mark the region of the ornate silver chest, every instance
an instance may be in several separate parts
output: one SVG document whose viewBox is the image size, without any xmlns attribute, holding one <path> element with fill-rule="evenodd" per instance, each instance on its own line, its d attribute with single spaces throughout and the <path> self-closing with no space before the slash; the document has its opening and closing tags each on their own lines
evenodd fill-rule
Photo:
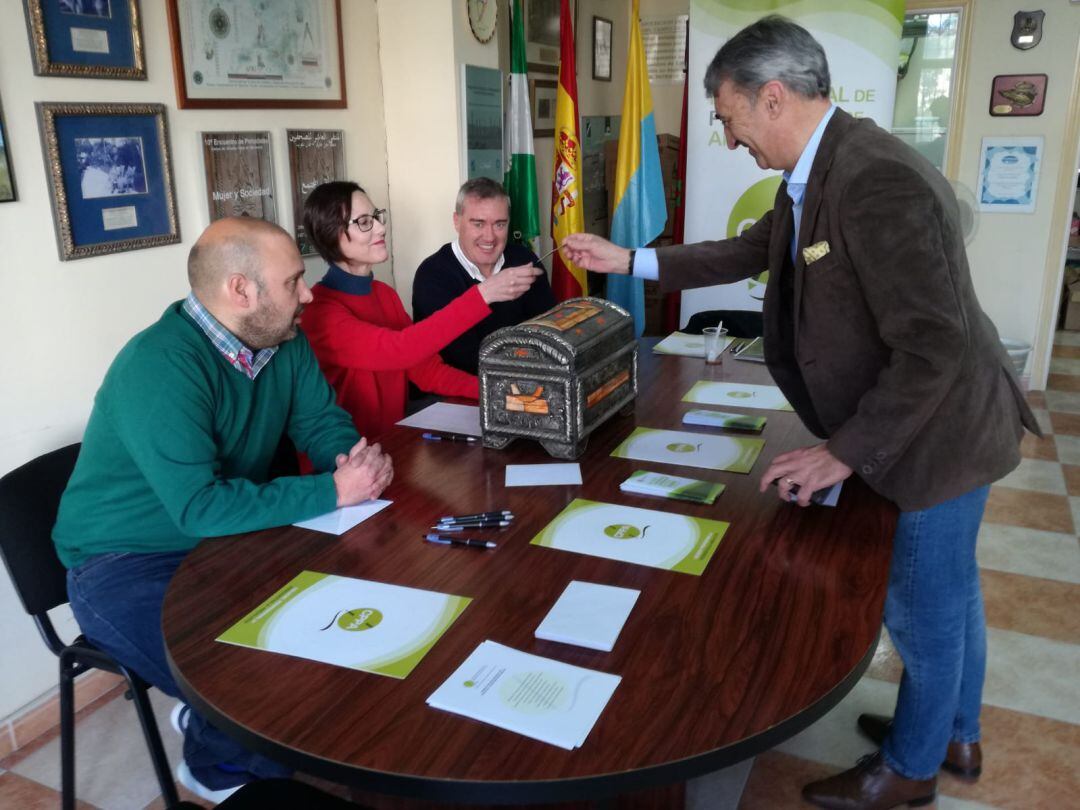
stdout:
<svg viewBox="0 0 1080 810">
<path fill-rule="evenodd" d="M 484 447 L 500 449 L 519 437 L 537 440 L 552 457 L 575 460 L 584 452 L 589 434 L 617 412 L 629 413 L 637 393 L 637 348 L 632 319 L 625 310 L 605 300 L 594 298 L 569 299 L 551 310 L 517 326 L 500 329 L 485 338 L 479 354 L 480 416 Z"/>
</svg>

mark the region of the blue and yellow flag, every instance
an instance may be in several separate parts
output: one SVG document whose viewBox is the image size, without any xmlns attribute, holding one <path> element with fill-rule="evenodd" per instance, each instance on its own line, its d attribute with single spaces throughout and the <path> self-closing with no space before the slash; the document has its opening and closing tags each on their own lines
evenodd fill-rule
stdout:
<svg viewBox="0 0 1080 810">
<path fill-rule="evenodd" d="M 661 234 L 667 219 L 667 213 L 647 67 L 638 18 L 639 0 L 634 0 L 625 92 L 622 113 L 616 174 L 614 211 L 611 229 L 611 240 L 626 248 L 641 248 Z M 628 310 L 634 317 L 636 335 L 640 336 L 644 327 L 644 299 L 643 282 L 628 276 L 608 275 L 607 280 L 607 298 Z"/>
</svg>

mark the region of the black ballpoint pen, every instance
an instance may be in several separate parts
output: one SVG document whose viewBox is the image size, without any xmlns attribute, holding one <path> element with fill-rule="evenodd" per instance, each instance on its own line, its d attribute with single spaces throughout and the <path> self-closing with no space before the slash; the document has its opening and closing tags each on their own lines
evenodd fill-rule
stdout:
<svg viewBox="0 0 1080 810">
<path fill-rule="evenodd" d="M 440 523 L 429 528 L 440 531 L 458 531 L 466 529 L 490 529 L 503 528 L 511 525 L 511 521 L 475 521 L 477 522 L 454 523 Z"/>
<path fill-rule="evenodd" d="M 496 543 L 492 541 L 460 537 L 454 536 L 450 537 L 446 537 L 436 534 L 426 534 L 422 538 L 429 542 L 444 544 L 462 545 L 475 548 L 488 549 L 496 548 Z"/>
<path fill-rule="evenodd" d="M 440 517 L 438 522 L 443 523 L 457 523 L 490 520 L 512 520 L 514 516 L 510 510 L 496 510 L 494 511 L 458 516 L 444 516 Z"/>
<path fill-rule="evenodd" d="M 477 437 L 460 434 L 447 433 L 443 434 L 439 434 L 428 432 L 424 432 L 421 438 L 431 441 L 448 441 L 457 442 L 474 443 L 480 441 Z"/>
</svg>

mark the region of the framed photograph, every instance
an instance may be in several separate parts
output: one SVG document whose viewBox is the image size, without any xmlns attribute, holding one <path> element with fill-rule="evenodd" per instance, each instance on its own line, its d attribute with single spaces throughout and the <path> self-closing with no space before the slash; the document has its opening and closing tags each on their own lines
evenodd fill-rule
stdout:
<svg viewBox="0 0 1080 810">
<path fill-rule="evenodd" d="M 25 14 L 35 74 L 42 76 L 146 80 L 147 76 L 143 52 L 139 0 L 24 0 Z"/>
<path fill-rule="evenodd" d="M 287 130 L 286 134 L 293 207 L 294 233 L 297 245 L 302 255 L 316 255 L 316 251 L 307 238 L 303 224 L 303 207 L 307 197 L 316 186 L 334 180 L 346 180 L 344 152 L 344 134 L 342 130 Z"/>
<path fill-rule="evenodd" d="M 993 80 L 989 108 L 991 116 L 1037 116 L 1043 113 L 1048 78 L 1046 74 L 996 75 Z"/>
<path fill-rule="evenodd" d="M 530 71 L 538 64 L 545 64 L 557 66 L 560 60 L 560 14 L 561 4 L 560 0 L 525 0 L 525 19 L 526 53 Z M 571 0 L 570 5 L 576 35 L 576 1 Z"/>
<path fill-rule="evenodd" d="M 11 161 L 6 129 L 3 113 L 2 105 L 0 105 L 0 203 L 15 201 L 17 196 L 14 173 Z"/>
<path fill-rule="evenodd" d="M 981 142 L 980 167 L 977 194 L 978 207 L 980 211 L 1006 213 L 1034 213 L 1044 142 L 1043 136 L 1024 137 L 984 137 Z"/>
<path fill-rule="evenodd" d="M 534 138 L 546 138 L 553 137 L 554 131 L 558 82 L 554 80 L 534 79 L 530 81 L 531 88 L 533 134 Z"/>
<path fill-rule="evenodd" d="M 287 3 L 262 0 L 231 0 L 226 4 L 215 0 L 166 0 L 178 104 L 178 108 L 345 108 L 347 104 L 341 24 L 340 0 L 291 0 Z"/>
<path fill-rule="evenodd" d="M 172 175 L 165 107 L 159 104 L 94 104 L 51 102 L 37 102 L 36 106 L 47 173 L 60 259 L 64 261 L 177 243 L 180 239 Z"/>
<path fill-rule="evenodd" d="M 265 131 L 233 132 L 202 132 L 201 140 L 206 178 L 208 208 L 211 222 L 224 217 L 243 216 L 277 222 L 277 210 L 273 176 L 270 132 Z"/>
<path fill-rule="evenodd" d="M 465 100 L 465 114 L 464 118 L 467 180 L 482 176 L 502 182 L 504 176 L 503 153 L 503 118 L 502 99 L 503 75 L 501 70 L 466 64 L 462 66 L 463 96 Z"/>
<path fill-rule="evenodd" d="M 598 16 L 593 16 L 593 61 L 592 76 L 593 80 L 611 81 L 612 28 L 612 21 Z"/>
</svg>

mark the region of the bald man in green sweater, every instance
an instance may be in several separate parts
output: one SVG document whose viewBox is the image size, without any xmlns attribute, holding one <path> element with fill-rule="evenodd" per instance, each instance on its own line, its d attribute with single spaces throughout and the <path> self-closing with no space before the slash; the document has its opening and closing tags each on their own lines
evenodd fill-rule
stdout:
<svg viewBox="0 0 1080 810">
<path fill-rule="evenodd" d="M 301 309 L 311 300 L 300 255 L 287 231 L 265 221 L 234 218 L 213 222 L 192 248 L 187 266 L 192 291 L 184 301 L 171 304 L 157 322 L 133 338 L 114 360 L 96 397 L 76 467 L 62 499 L 53 536 L 60 559 L 68 568 L 68 590 L 73 611 L 85 635 L 163 692 L 181 698 L 167 665 L 161 631 L 161 607 L 168 584 L 182 559 L 201 539 L 285 525 L 379 496 L 393 477 L 391 459 L 357 435 L 351 417 L 339 408 L 298 325 Z M 251 779 L 287 775 L 287 768 L 248 752 L 184 706 L 173 719 L 185 736 L 184 759 L 178 770 L 179 781 L 205 800 L 219 801 Z M 316 475 L 269 479 L 270 462 L 284 434 L 313 461 Z"/>
</svg>

